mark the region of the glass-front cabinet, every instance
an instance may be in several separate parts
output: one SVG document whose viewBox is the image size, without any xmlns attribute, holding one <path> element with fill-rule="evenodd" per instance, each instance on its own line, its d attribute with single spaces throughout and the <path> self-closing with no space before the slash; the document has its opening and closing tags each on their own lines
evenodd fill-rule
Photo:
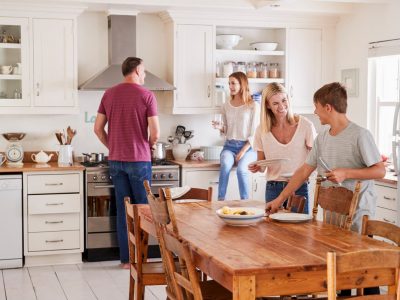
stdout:
<svg viewBox="0 0 400 300">
<path fill-rule="evenodd" d="M 28 84 L 29 79 L 28 56 L 28 18 L 0 18 L 0 106 L 25 106 L 29 105 Z"/>
</svg>

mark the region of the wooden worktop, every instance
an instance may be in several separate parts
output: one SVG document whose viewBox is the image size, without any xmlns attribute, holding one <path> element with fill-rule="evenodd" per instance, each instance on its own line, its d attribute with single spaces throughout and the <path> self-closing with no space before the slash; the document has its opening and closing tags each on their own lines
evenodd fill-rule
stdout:
<svg viewBox="0 0 400 300">
<path fill-rule="evenodd" d="M 189 160 L 183 161 L 173 160 L 171 161 L 179 165 L 183 168 L 219 168 L 220 166 L 220 160 L 211 160 L 195 161 Z"/>
<path fill-rule="evenodd" d="M 384 183 L 397 186 L 398 179 L 394 172 L 388 171 L 387 170 L 385 177 L 381 179 L 377 179 L 374 181 Z"/>
<path fill-rule="evenodd" d="M 1 166 L 0 167 L 0 173 L 14 173 L 31 172 L 35 172 L 58 171 L 81 171 L 85 169 L 85 167 L 78 163 L 75 163 L 71 166 L 59 166 L 57 162 L 50 162 L 46 164 L 30 163 L 24 163 L 23 165 L 19 166 L 15 166 L 7 165 L 7 163 L 5 163 Z"/>
</svg>

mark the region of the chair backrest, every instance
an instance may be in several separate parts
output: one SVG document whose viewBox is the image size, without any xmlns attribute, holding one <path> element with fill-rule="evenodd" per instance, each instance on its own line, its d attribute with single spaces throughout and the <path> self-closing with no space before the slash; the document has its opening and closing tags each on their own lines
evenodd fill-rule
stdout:
<svg viewBox="0 0 400 300">
<path fill-rule="evenodd" d="M 375 220 L 369 220 L 369 216 L 365 215 L 363 216 L 362 233 L 364 235 L 366 235 L 377 236 L 385 238 L 393 242 L 398 246 L 400 247 L 400 227 L 397 226 L 393 224 L 381 221 Z"/>
<path fill-rule="evenodd" d="M 126 218 L 128 237 L 128 244 L 129 250 L 130 264 L 134 264 L 136 269 L 138 273 L 142 273 L 142 264 L 147 258 L 147 235 L 142 235 L 141 233 L 139 216 L 137 208 L 135 204 L 131 204 L 129 196 L 124 198 L 126 214 Z"/>
<path fill-rule="evenodd" d="M 305 202 L 306 198 L 304 196 L 298 195 L 293 195 L 288 198 L 287 207 L 285 208 L 289 211 L 297 213 L 303 213 L 304 211 Z"/>
<path fill-rule="evenodd" d="M 396 286 L 395 295 L 383 295 L 365 296 L 359 295 L 358 299 L 371 299 L 399 300 L 400 296 L 398 283 L 400 263 L 400 250 L 390 250 L 365 250 L 338 255 L 333 251 L 328 252 L 327 257 L 327 274 L 328 300 L 336 300 L 336 290 L 356 288 L 359 294 L 362 290 L 359 285 L 361 284 L 365 287 L 386 286 Z M 353 276 L 355 281 L 350 281 L 347 276 L 345 280 L 337 281 L 337 275 L 351 272 L 356 272 L 361 274 L 358 276 Z M 381 272 L 385 269 L 393 269 L 390 276 L 383 276 Z"/>
<path fill-rule="evenodd" d="M 315 220 L 316 218 L 318 210 L 318 204 L 323 210 L 323 222 L 337 226 L 345 229 L 350 230 L 354 215 L 358 204 L 361 182 L 359 180 L 355 186 L 354 192 L 343 187 L 339 186 L 322 187 L 320 183 L 324 180 L 317 178 L 314 199 L 313 216 Z"/>
<path fill-rule="evenodd" d="M 181 196 L 177 198 L 172 199 L 174 200 L 185 199 L 192 199 L 203 200 L 212 201 L 212 187 L 207 188 L 209 189 L 193 188 L 191 188 L 188 192 Z M 163 190 L 165 191 L 169 188 L 165 188 Z"/>
<path fill-rule="evenodd" d="M 164 241 L 166 265 L 169 273 L 172 275 L 172 283 L 174 287 L 176 300 L 184 300 L 188 299 L 201 300 L 203 299 L 200 286 L 199 276 L 193 263 L 190 249 L 188 243 L 181 240 L 175 233 L 165 230 L 161 232 Z M 178 269 L 174 261 L 174 255 L 178 256 L 180 264 Z"/>
</svg>

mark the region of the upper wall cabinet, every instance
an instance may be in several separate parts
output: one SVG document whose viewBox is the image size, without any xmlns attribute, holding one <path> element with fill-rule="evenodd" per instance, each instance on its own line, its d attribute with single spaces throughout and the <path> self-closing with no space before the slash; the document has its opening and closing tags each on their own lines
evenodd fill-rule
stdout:
<svg viewBox="0 0 400 300">
<path fill-rule="evenodd" d="M 0 17 L 0 114 L 65 114 L 78 113 L 77 80 L 76 35 L 76 16 L 75 12 L 70 14 L 66 13 L 61 15 L 57 13 L 47 18 L 45 14 L 36 15 L 26 12 L 27 17 L 20 17 L 22 13 L 18 12 L 14 18 L 6 18 Z"/>
<path fill-rule="evenodd" d="M 56 107 L 73 108 L 76 104 L 76 78 L 74 75 L 74 25 L 72 20 L 34 19 L 33 22 L 33 82 L 34 86 L 33 105 L 36 107 Z"/>
<path fill-rule="evenodd" d="M 0 106 L 10 106 L 19 107 L 29 105 L 30 99 L 29 87 L 28 46 L 28 18 L 0 18 Z"/>
<path fill-rule="evenodd" d="M 176 25 L 174 57 L 174 84 L 177 88 L 174 99 L 173 113 L 194 114 L 212 112 L 214 106 L 212 94 L 213 86 L 213 27 L 206 25 L 188 25 L 181 24 Z"/>
<path fill-rule="evenodd" d="M 286 85 L 290 95 L 294 112 L 306 114 L 313 113 L 314 109 L 313 100 L 313 94 L 321 86 L 322 80 L 322 29 L 288 29 L 288 85 Z"/>
</svg>

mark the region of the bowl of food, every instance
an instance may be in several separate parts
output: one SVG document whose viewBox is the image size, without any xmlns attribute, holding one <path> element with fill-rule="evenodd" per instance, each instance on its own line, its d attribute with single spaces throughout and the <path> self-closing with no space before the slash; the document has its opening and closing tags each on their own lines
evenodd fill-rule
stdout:
<svg viewBox="0 0 400 300">
<path fill-rule="evenodd" d="M 242 38 L 240 35 L 234 34 L 218 34 L 216 37 L 216 43 L 218 48 L 221 49 L 232 49 L 237 46 L 240 40 L 242 40 Z"/>
<path fill-rule="evenodd" d="M 257 223 L 259 221 L 266 215 L 263 209 L 254 207 L 232 207 L 224 206 L 216 211 L 216 213 L 226 224 L 234 226 L 246 226 Z"/>
<path fill-rule="evenodd" d="M 277 49 L 278 43 L 270 42 L 252 42 L 254 43 L 250 43 L 250 45 L 254 50 L 265 51 L 273 51 Z"/>
</svg>

